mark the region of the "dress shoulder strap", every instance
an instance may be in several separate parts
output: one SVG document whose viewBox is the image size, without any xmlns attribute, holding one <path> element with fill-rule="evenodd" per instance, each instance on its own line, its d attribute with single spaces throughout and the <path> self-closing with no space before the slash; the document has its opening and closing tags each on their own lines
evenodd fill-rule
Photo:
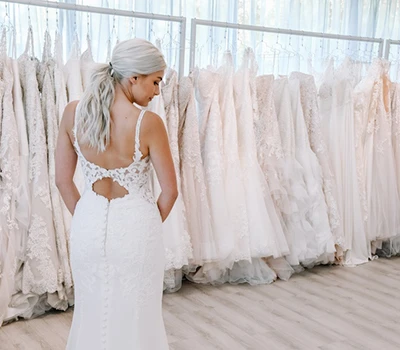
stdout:
<svg viewBox="0 0 400 350">
<path fill-rule="evenodd" d="M 78 125 L 77 111 L 79 103 L 79 101 L 77 105 L 75 108 L 74 119 L 74 123 L 72 131 L 74 139 L 74 145 L 79 155 L 81 152 L 78 140 L 77 123 Z"/>
<path fill-rule="evenodd" d="M 135 161 L 140 161 L 143 155 L 141 151 L 140 150 L 140 129 L 142 120 L 144 115 L 146 111 L 144 110 L 142 110 L 139 115 L 138 120 L 136 125 L 135 140 Z"/>
</svg>

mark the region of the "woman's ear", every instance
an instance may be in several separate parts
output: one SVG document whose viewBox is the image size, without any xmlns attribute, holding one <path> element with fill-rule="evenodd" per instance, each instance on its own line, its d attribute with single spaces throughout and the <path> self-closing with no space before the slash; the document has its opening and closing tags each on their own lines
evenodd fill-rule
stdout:
<svg viewBox="0 0 400 350">
<path fill-rule="evenodd" d="M 132 84 L 136 84 L 136 83 L 138 79 L 138 78 L 139 77 L 136 76 L 132 77 L 129 79 L 131 83 Z"/>
</svg>

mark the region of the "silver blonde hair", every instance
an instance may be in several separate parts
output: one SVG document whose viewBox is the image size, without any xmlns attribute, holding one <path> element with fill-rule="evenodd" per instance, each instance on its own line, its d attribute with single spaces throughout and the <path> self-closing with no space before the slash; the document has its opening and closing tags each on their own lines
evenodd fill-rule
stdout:
<svg viewBox="0 0 400 350">
<path fill-rule="evenodd" d="M 115 85 L 123 80 L 123 79 L 138 75 L 148 75 L 158 71 L 165 70 L 166 63 L 162 54 L 153 44 L 145 40 L 135 38 L 118 43 L 113 50 L 112 57 L 109 64 L 98 64 L 93 70 L 90 81 L 77 107 L 76 126 L 77 133 L 80 142 L 87 144 L 101 152 L 105 150 L 110 141 L 110 126 L 111 122 L 110 109 L 113 103 L 115 96 Z"/>
</svg>

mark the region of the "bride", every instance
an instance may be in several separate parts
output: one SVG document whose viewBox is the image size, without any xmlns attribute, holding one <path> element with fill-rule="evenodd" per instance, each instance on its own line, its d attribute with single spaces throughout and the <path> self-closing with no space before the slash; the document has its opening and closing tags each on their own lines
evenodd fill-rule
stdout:
<svg viewBox="0 0 400 350">
<path fill-rule="evenodd" d="M 157 350 L 169 349 L 162 315 L 162 299 L 164 264 L 164 250 L 161 224 L 168 216 L 177 197 L 177 187 L 174 167 L 164 124 L 158 115 L 138 109 L 134 104 L 145 106 L 160 92 L 159 85 L 163 77 L 166 64 L 161 52 L 149 42 L 139 39 L 131 39 L 115 45 L 110 64 L 100 64 L 94 69 L 89 85 L 80 101 L 71 102 L 65 109 L 59 132 L 56 154 L 56 183 L 66 205 L 73 216 L 70 241 L 71 263 L 75 286 L 75 310 L 67 346 L 68 350 L 112 350 L 116 349 Z M 162 191 L 156 202 L 148 187 L 150 163 L 154 166 Z M 81 197 L 72 181 L 78 160 L 85 178 L 85 189 Z"/>
</svg>

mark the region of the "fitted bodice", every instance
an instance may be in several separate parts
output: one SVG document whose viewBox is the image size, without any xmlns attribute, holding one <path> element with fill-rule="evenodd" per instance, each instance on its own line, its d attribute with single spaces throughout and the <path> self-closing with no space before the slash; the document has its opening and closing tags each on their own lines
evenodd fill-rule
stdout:
<svg viewBox="0 0 400 350">
<path fill-rule="evenodd" d="M 128 191 L 128 196 L 140 194 L 145 199 L 151 202 L 154 202 L 154 198 L 151 193 L 149 186 L 150 156 L 144 158 L 142 153 L 140 150 L 140 128 L 143 117 L 146 110 L 142 110 L 140 114 L 136 125 L 135 140 L 135 151 L 132 163 L 126 167 L 122 167 L 113 169 L 107 169 L 87 160 L 82 153 L 76 136 L 77 135 L 76 128 L 77 124 L 75 120 L 74 133 L 74 146 L 80 162 L 85 181 L 86 188 L 92 189 L 94 183 L 105 178 L 110 178 Z"/>
</svg>

